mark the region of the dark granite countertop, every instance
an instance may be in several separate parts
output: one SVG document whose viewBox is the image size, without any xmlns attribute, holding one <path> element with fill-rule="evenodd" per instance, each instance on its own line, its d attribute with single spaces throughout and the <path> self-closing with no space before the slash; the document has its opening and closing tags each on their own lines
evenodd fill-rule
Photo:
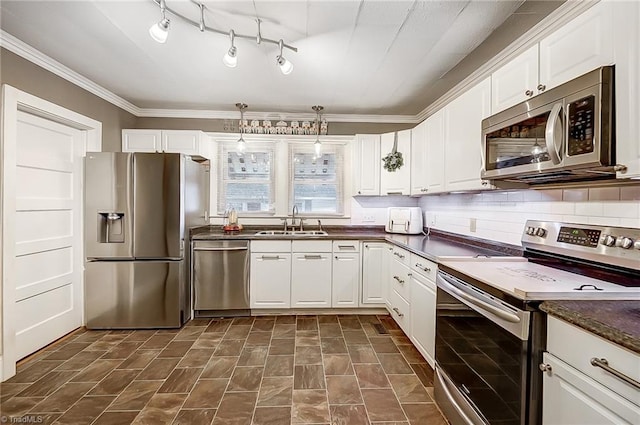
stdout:
<svg viewBox="0 0 640 425">
<path fill-rule="evenodd" d="M 256 236 L 255 232 L 268 229 L 263 226 L 246 226 L 243 231 L 235 234 L 227 234 L 221 231 L 220 226 L 204 226 L 191 230 L 191 239 L 196 240 L 244 239 L 255 240 L 303 240 L 314 239 L 343 240 L 348 239 L 371 240 L 384 240 L 432 261 L 437 262 L 448 259 L 465 257 L 518 255 L 522 252 L 515 247 L 508 249 L 495 245 L 496 249 L 489 249 L 488 246 L 495 247 L 486 241 L 482 242 L 460 238 L 454 238 L 442 233 L 434 234 L 430 236 L 422 235 L 407 235 L 386 233 L 383 226 L 326 226 L 322 229 L 327 232 L 329 236 L 307 236 L 303 237 L 282 235 L 276 236 Z M 316 230 L 315 226 L 310 226 L 309 229 Z"/>
<path fill-rule="evenodd" d="M 547 301 L 541 304 L 541 309 L 551 315 L 573 324 L 628 349 L 640 355 L 640 302 L 636 300 L 624 301 L 606 301 L 593 300 L 589 301 Z"/>
</svg>

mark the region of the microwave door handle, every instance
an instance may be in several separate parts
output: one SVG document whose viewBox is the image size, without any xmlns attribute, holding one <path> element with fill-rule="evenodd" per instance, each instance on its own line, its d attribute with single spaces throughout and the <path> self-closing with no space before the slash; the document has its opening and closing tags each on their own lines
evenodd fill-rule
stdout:
<svg viewBox="0 0 640 425">
<path fill-rule="evenodd" d="M 560 118 L 560 114 L 562 110 L 562 104 L 558 103 L 553 106 L 545 130 L 545 142 L 548 154 L 554 165 L 560 164 L 562 159 L 560 153 L 556 147 L 556 129 L 558 125 L 562 125 Z M 559 132 L 561 139 L 562 137 L 562 131 Z"/>
</svg>

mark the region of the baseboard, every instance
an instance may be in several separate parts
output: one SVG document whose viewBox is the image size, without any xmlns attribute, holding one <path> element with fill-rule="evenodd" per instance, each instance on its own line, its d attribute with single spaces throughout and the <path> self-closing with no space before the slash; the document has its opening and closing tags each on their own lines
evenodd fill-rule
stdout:
<svg viewBox="0 0 640 425">
<path fill-rule="evenodd" d="M 312 309 L 309 308 L 305 309 L 251 309 L 251 316 L 276 315 L 316 315 L 320 316 L 325 315 L 364 315 L 387 314 L 387 310 L 384 308 L 322 308 Z"/>
</svg>

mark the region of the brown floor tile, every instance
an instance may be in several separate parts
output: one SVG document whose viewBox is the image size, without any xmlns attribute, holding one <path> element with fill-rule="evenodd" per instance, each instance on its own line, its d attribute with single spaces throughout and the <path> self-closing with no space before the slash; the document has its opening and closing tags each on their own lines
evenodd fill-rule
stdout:
<svg viewBox="0 0 640 425">
<path fill-rule="evenodd" d="M 57 420 L 57 423 L 67 425 L 90 424 L 98 417 L 115 398 L 112 396 L 86 396 L 82 398 L 72 407 Z"/>
<path fill-rule="evenodd" d="M 272 338 L 272 332 L 251 332 L 246 340 L 245 346 L 249 347 L 254 346 L 269 346 Z"/>
<path fill-rule="evenodd" d="M 102 356 L 103 359 L 121 359 L 123 360 L 127 358 L 137 350 L 143 343 L 139 341 L 123 341 Z"/>
<path fill-rule="evenodd" d="M 269 349 L 268 347 L 264 346 L 258 346 L 254 347 L 245 347 L 240 355 L 238 362 L 238 366 L 263 366 L 265 363 Z"/>
<path fill-rule="evenodd" d="M 296 336 L 295 341 L 295 343 L 296 347 L 307 346 L 319 346 L 320 344 L 320 339 L 318 335 L 316 334 L 317 335 L 309 336 Z"/>
<path fill-rule="evenodd" d="M 0 406 L 5 402 L 23 390 L 31 384 L 25 383 L 9 383 L 3 382 L 5 383 L 0 383 Z"/>
<path fill-rule="evenodd" d="M 35 362 L 31 365 L 23 370 L 21 370 L 12 377 L 5 382 L 7 383 L 34 383 L 51 371 L 65 363 L 64 361 L 60 360 L 53 361 L 41 360 Z"/>
<path fill-rule="evenodd" d="M 148 339 L 139 349 L 164 349 L 169 343 L 173 339 L 173 335 L 156 334 Z"/>
<path fill-rule="evenodd" d="M 74 371 L 52 371 L 42 377 L 18 394 L 17 397 L 44 397 L 49 395 L 74 376 L 78 372 Z"/>
<path fill-rule="evenodd" d="M 189 350 L 193 344 L 193 341 L 172 341 L 166 346 L 158 356 L 158 358 L 183 357 Z"/>
<path fill-rule="evenodd" d="M 118 395 L 124 388 L 128 386 L 131 382 L 140 372 L 139 370 L 114 370 L 106 377 L 101 381 L 90 391 L 89 395 Z"/>
<path fill-rule="evenodd" d="M 202 379 L 197 381 L 194 387 L 184 404 L 183 408 L 217 408 L 226 390 L 229 380 L 227 379 Z"/>
<path fill-rule="evenodd" d="M 347 348 L 345 342 L 343 338 L 321 338 L 321 345 L 323 354 L 338 354 L 347 353 Z"/>
<path fill-rule="evenodd" d="M 420 380 L 425 387 L 433 387 L 434 383 L 433 378 L 434 380 L 434 372 L 432 368 L 426 363 L 419 363 L 417 364 L 410 364 L 411 367 L 416 375 Z"/>
<path fill-rule="evenodd" d="M 231 326 L 228 331 L 224 334 L 223 340 L 232 339 L 236 339 L 241 340 L 246 339 L 253 327 L 249 325 L 238 325 L 236 326 Z"/>
<path fill-rule="evenodd" d="M 355 372 L 361 388 L 388 388 L 390 385 L 382 367 L 377 364 L 354 364 Z"/>
<path fill-rule="evenodd" d="M 422 356 L 418 350 L 412 345 L 401 345 L 397 347 L 401 352 L 405 358 L 408 363 L 426 363 L 426 360 Z"/>
<path fill-rule="evenodd" d="M 327 376 L 326 381 L 329 404 L 359 404 L 363 403 L 360 393 L 358 382 L 355 376 Z"/>
<path fill-rule="evenodd" d="M 140 341 L 144 342 L 156 334 L 156 330 L 137 330 L 128 335 L 125 339 L 127 341 Z"/>
<path fill-rule="evenodd" d="M 194 326 L 202 326 L 206 328 L 211 321 L 213 319 L 207 318 L 195 318 L 190 320 L 183 326 L 187 327 Z"/>
<path fill-rule="evenodd" d="M 296 334 L 296 327 L 295 323 L 293 324 L 282 324 L 277 321 L 273 331 L 273 338 L 279 338 L 277 339 L 288 338 L 295 338 Z"/>
<path fill-rule="evenodd" d="M 184 409 L 179 411 L 179 412 L 172 425 L 210 425 L 212 422 L 216 412 L 216 409 L 190 409 L 188 410 Z"/>
<path fill-rule="evenodd" d="M 353 363 L 378 363 L 379 361 L 377 356 L 372 347 L 368 345 L 348 345 L 348 352 L 350 356 Z"/>
<path fill-rule="evenodd" d="M 365 314 L 361 315 L 357 315 L 358 320 L 363 324 L 366 323 L 380 323 L 379 319 L 378 319 L 377 315 L 373 314 Z"/>
<path fill-rule="evenodd" d="M 342 332 L 347 345 L 351 345 L 362 344 L 369 345 L 369 340 L 363 330 L 346 330 Z"/>
<path fill-rule="evenodd" d="M 366 408 L 369 414 L 370 421 L 403 421 L 407 419 L 396 397 L 391 389 L 363 389 L 362 394 Z"/>
<path fill-rule="evenodd" d="M 366 410 L 364 405 L 331 405 L 330 407 L 331 421 L 332 425 L 369 425 L 369 422 Z"/>
<path fill-rule="evenodd" d="M 383 368 L 386 374 L 413 374 L 413 370 L 405 360 L 401 354 L 378 354 L 378 357 Z"/>
<path fill-rule="evenodd" d="M 280 316 L 276 316 L 276 325 L 279 324 L 296 324 L 296 316 L 292 315 L 278 315 Z"/>
<path fill-rule="evenodd" d="M 326 391 L 322 390 L 293 390 L 292 424 L 310 424 L 327 423 L 331 420 L 328 407 Z"/>
<path fill-rule="evenodd" d="M 354 373 L 351 361 L 349 355 L 345 354 L 328 354 L 323 357 L 323 362 L 325 375 L 353 375 Z"/>
<path fill-rule="evenodd" d="M 321 338 L 328 338 L 343 337 L 342 329 L 338 323 L 320 323 L 319 327 L 321 327 L 319 331 Z"/>
<path fill-rule="evenodd" d="M 167 424 L 171 424 L 174 419 L 179 411 L 179 408 L 177 407 L 169 409 L 163 409 L 155 407 L 151 407 L 147 406 L 139 413 L 132 423 L 132 424 L 137 425 L 150 425 Z"/>
<path fill-rule="evenodd" d="M 446 425 L 447 423 L 442 416 L 434 403 L 420 404 L 407 404 L 403 403 L 402 406 L 411 425 L 421 425 L 425 424 L 434 425 Z"/>
<path fill-rule="evenodd" d="M 214 353 L 215 356 L 239 356 L 244 346 L 245 340 L 237 340 L 222 340 L 219 344 Z"/>
<path fill-rule="evenodd" d="M 160 387 L 164 381 L 134 381 L 128 386 L 117 396 L 116 400 L 108 407 L 108 410 L 141 410 L 148 402 Z"/>
<path fill-rule="evenodd" d="M 171 410 L 172 409 L 176 409 L 183 405 L 187 396 L 186 394 L 167 394 L 157 393 L 152 396 L 150 401 L 148 402 L 147 407 Z"/>
<path fill-rule="evenodd" d="M 209 361 L 202 374 L 200 378 L 230 378 L 236 365 L 238 361 L 239 357 L 212 357 Z"/>
<path fill-rule="evenodd" d="M 295 350 L 295 339 L 291 338 L 292 339 L 277 339 L 273 338 L 269 350 L 269 355 L 293 355 Z"/>
<path fill-rule="evenodd" d="M 273 330 L 275 323 L 275 319 L 272 318 L 268 319 L 261 318 L 257 318 L 254 322 L 253 324 L 252 331 L 261 331 L 268 332 Z"/>
<path fill-rule="evenodd" d="M 253 324 L 256 319 L 255 317 L 251 316 L 248 316 L 244 317 L 235 317 L 232 322 L 232 326 L 238 326 L 247 325 L 249 326 L 254 325 Z"/>
<path fill-rule="evenodd" d="M 120 360 L 104 360 L 100 359 L 95 361 L 86 368 L 72 378 L 70 382 L 98 382 L 102 380 L 117 367 L 123 362 Z"/>
<path fill-rule="evenodd" d="M 66 383 L 44 400 L 34 407 L 31 411 L 41 413 L 49 413 L 64 412 L 74 404 L 94 386 L 94 383 Z"/>
<path fill-rule="evenodd" d="M 155 359 L 138 375 L 136 379 L 141 380 L 151 380 L 166 379 L 176 367 L 180 360 L 179 358 L 166 358 L 162 359 Z"/>
<path fill-rule="evenodd" d="M 190 392 L 203 369 L 199 368 L 176 368 L 165 381 L 158 391 L 160 393 L 185 393 Z"/>
<path fill-rule="evenodd" d="M 357 318 L 345 317 L 347 318 L 339 317 L 339 323 L 343 330 L 358 330 L 362 329 L 362 326 L 360 322 Z"/>
<path fill-rule="evenodd" d="M 301 346 L 296 348 L 295 355 L 295 364 L 322 364 L 322 355 L 321 350 L 319 346 Z"/>
<path fill-rule="evenodd" d="M 233 391 L 253 391 L 257 392 L 259 390 L 264 368 L 262 367 L 236 367 L 233 374 L 227 389 L 228 392 Z"/>
<path fill-rule="evenodd" d="M 393 341 L 396 345 L 412 345 L 412 343 L 410 339 L 405 335 L 392 335 L 391 337 Z"/>
<path fill-rule="evenodd" d="M 258 407 L 255 411 L 252 425 L 283 425 L 291 423 L 291 407 Z"/>
<path fill-rule="evenodd" d="M 292 402 L 293 381 L 292 377 L 264 377 L 260 388 L 257 405 L 260 406 L 290 406 Z"/>
<path fill-rule="evenodd" d="M 144 369 L 157 357 L 161 350 L 157 349 L 155 350 L 138 350 L 135 352 L 119 365 L 118 364 L 117 369 Z"/>
<path fill-rule="evenodd" d="M 90 365 L 94 361 L 102 356 L 107 353 L 103 351 L 82 351 L 56 368 L 56 370 L 74 370 L 79 371 Z"/>
<path fill-rule="evenodd" d="M 242 392 L 238 393 L 226 393 L 223 398 L 217 411 L 213 424 L 218 425 L 224 425 L 228 424 L 239 425 L 250 425 L 258 394 L 257 392 Z"/>
<path fill-rule="evenodd" d="M 374 350 L 377 354 L 384 353 L 399 353 L 398 347 L 396 345 L 393 340 L 390 336 L 383 337 L 382 335 L 378 337 L 370 337 L 369 339 Z"/>
<path fill-rule="evenodd" d="M 192 348 L 197 349 L 216 349 L 222 339 L 222 334 L 210 333 L 202 333 L 192 346 Z"/>
<path fill-rule="evenodd" d="M 14 397 L 3 403 L 0 407 L 0 412 L 1 416 L 12 417 L 16 417 L 21 416 L 29 411 L 43 400 L 44 400 L 44 397 Z"/>
<path fill-rule="evenodd" d="M 231 324 L 233 319 L 213 319 L 205 330 L 205 332 L 215 332 L 222 333 L 226 332 Z"/>
<path fill-rule="evenodd" d="M 293 376 L 294 368 L 294 355 L 277 355 L 275 356 L 268 356 L 266 361 L 264 373 L 264 377 L 271 376 Z"/>
<path fill-rule="evenodd" d="M 388 378 L 398 398 L 401 403 L 424 402 L 432 402 L 432 401 L 419 379 L 414 375 L 389 375 Z"/>
<path fill-rule="evenodd" d="M 336 315 L 319 315 L 317 317 L 319 324 L 338 324 L 338 316 Z"/>
<path fill-rule="evenodd" d="M 132 411 L 128 412 L 106 412 L 102 413 L 92 425 L 126 425 L 131 424 L 138 414 L 138 411 Z"/>
<path fill-rule="evenodd" d="M 403 421 L 387 421 L 383 422 L 371 422 L 371 425 L 409 425 L 409 422 Z"/>
<path fill-rule="evenodd" d="M 394 319 L 389 316 L 379 316 L 380 323 L 388 330 L 400 330 L 399 326 L 397 324 Z"/>
<path fill-rule="evenodd" d="M 46 360 L 68 360 L 92 344 L 88 342 L 84 343 L 71 342 L 66 344 L 58 350 L 54 351 L 44 358 Z"/>
<path fill-rule="evenodd" d="M 296 323 L 296 331 L 311 330 L 318 330 L 318 321 L 316 317 L 310 316 L 298 316 Z"/>
<path fill-rule="evenodd" d="M 213 354 L 214 349 L 190 349 L 182 358 L 177 367 L 191 367 L 204 368 Z"/>
<path fill-rule="evenodd" d="M 184 327 L 178 333 L 173 341 L 189 340 L 193 341 L 197 340 L 199 336 L 203 333 L 206 327 L 202 326 L 190 326 Z"/>
<path fill-rule="evenodd" d="M 323 369 L 323 365 L 296 365 L 294 373 L 294 389 L 321 389 L 325 388 L 325 382 Z"/>
</svg>

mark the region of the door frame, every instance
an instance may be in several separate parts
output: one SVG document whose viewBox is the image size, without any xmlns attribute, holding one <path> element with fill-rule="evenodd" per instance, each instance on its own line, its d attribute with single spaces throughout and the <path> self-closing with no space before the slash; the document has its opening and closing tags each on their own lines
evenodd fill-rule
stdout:
<svg viewBox="0 0 640 425">
<path fill-rule="evenodd" d="M 0 382 L 15 375 L 17 362 L 15 340 L 16 329 L 15 324 L 11 319 L 16 316 L 14 312 L 15 300 L 15 265 L 13 260 L 15 256 L 15 238 L 14 234 L 16 215 L 15 211 L 16 197 L 15 188 L 16 178 L 15 174 L 18 116 L 18 111 L 29 113 L 82 131 L 83 157 L 89 151 L 102 151 L 102 123 L 93 119 L 32 95 L 3 83 L 2 88 L 2 105 L 0 151 L 0 236 L 2 240 L 0 244 L 0 274 L 2 281 L 0 296 L 1 310 Z M 83 264 L 84 252 L 83 224 L 80 225 L 81 233 L 74 236 L 74 246 L 80 246 L 83 248 L 74 253 L 74 264 Z M 83 205 L 84 176 L 80 176 L 80 205 Z M 81 273 L 80 286 L 81 300 L 84 296 L 83 273 Z M 84 311 L 81 311 L 82 323 L 84 323 Z"/>
</svg>

